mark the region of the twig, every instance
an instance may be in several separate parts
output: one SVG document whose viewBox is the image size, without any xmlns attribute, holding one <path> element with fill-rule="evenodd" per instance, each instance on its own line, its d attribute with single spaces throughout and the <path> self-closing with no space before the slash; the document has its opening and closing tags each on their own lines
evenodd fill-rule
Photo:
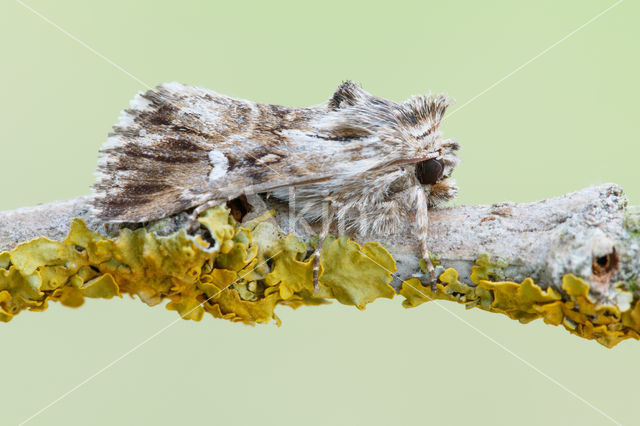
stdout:
<svg viewBox="0 0 640 426">
<path fill-rule="evenodd" d="M 309 243 L 318 231 L 318 226 L 299 222 L 286 205 L 272 198 L 253 195 L 247 197 L 249 213 L 243 219 L 244 224 L 270 210 L 276 211 L 269 228 L 278 235 L 270 241 L 287 251 L 286 258 L 271 254 L 283 266 L 276 275 L 267 269 L 233 287 L 234 295 L 205 306 L 206 287 L 225 267 L 210 262 L 208 268 L 194 264 L 205 276 L 194 283 L 187 270 L 180 272 L 181 286 L 162 287 L 176 271 L 162 271 L 166 256 L 156 242 L 152 242 L 153 259 L 144 257 L 132 263 L 119 263 L 118 246 L 114 239 L 101 249 L 95 243 L 98 234 L 76 233 L 77 245 L 51 247 L 45 241 L 42 253 L 39 245 L 9 256 L 0 254 L 5 277 L 11 277 L 10 266 L 26 277 L 39 269 L 51 268 L 36 280 L 43 283 L 47 276 L 56 276 L 55 286 L 48 292 L 42 283 L 37 292 L 23 297 L 19 291 L 30 290 L 27 282 L 13 275 L 13 285 L 23 286 L 21 290 L 0 292 L 0 319 L 7 321 L 22 309 L 44 310 L 47 298 L 78 307 L 85 297 L 111 297 L 122 292 L 134 293 L 151 306 L 167 298 L 172 300 L 168 307 L 179 311 L 184 318 L 200 319 L 204 311 L 219 317 L 252 323 L 277 318 L 272 309 L 278 304 L 298 305 L 323 303 L 321 298 L 330 298 L 362 308 L 377 297 L 392 297 L 393 289 L 406 298 L 404 305 L 411 308 L 434 299 L 450 300 L 506 315 L 525 323 L 539 317 L 554 325 L 562 324 L 573 333 L 612 346 L 629 337 L 640 338 L 640 284 L 640 215 L 636 209 L 628 207 L 620 186 L 605 184 L 541 201 L 519 204 L 508 202 L 491 205 L 445 207 L 430 210 L 429 244 L 441 283 L 434 288 L 422 285 L 417 240 L 410 225 L 396 235 L 372 235 L 350 236 L 355 242 L 379 241 L 387 250 L 343 245 L 323 267 L 334 272 L 320 276 L 323 289 L 313 292 L 310 282 L 312 264 L 307 255 L 285 242 L 284 231 L 293 230 L 297 242 Z M 0 252 L 11 250 L 22 243 L 40 237 L 63 242 L 73 218 L 81 218 L 89 229 L 111 237 L 118 237 L 119 228 L 99 221 L 90 215 L 90 198 L 86 196 L 67 201 L 52 203 L 0 213 Z M 169 235 L 181 228 L 190 215 L 185 213 L 156 223 L 143 224 L 148 235 Z M 134 271 L 130 265 L 140 261 L 153 263 L 158 281 L 144 288 L 149 271 Z M 360 262 L 349 278 L 344 279 L 339 266 L 345 256 L 356 256 Z M 77 271 L 59 256 L 81 259 L 85 266 Z M 108 246 L 111 262 L 93 264 Z M 127 246 L 145 244 L 129 237 Z M 258 246 L 258 254 L 263 257 L 268 248 Z M 374 250 L 378 260 L 369 257 L 366 250 Z M 239 259 L 248 259 L 246 243 L 243 252 Z M 251 265 L 244 260 L 235 269 Z M 269 309 L 252 311 L 267 303 Z M 15 256 L 21 265 L 11 266 Z M 201 252 L 196 262 L 207 257 Z M 73 246 L 83 254 L 73 254 Z M 119 279 L 118 271 L 126 271 Z"/>
</svg>

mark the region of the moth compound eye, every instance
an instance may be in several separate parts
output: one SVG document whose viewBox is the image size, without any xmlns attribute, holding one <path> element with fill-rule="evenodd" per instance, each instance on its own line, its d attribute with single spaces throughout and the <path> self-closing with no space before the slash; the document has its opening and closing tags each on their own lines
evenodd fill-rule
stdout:
<svg viewBox="0 0 640 426">
<path fill-rule="evenodd" d="M 441 160 L 435 159 L 431 159 L 420 162 L 416 164 L 416 175 L 418 179 L 421 184 L 434 184 L 442 177 L 444 168 Z"/>
</svg>

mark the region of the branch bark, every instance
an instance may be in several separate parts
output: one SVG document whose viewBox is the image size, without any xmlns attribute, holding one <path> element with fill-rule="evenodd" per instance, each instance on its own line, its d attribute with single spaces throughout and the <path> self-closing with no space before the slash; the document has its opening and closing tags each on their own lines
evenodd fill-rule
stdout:
<svg viewBox="0 0 640 426">
<path fill-rule="evenodd" d="M 361 308 L 378 297 L 393 297 L 394 291 L 405 297 L 404 307 L 414 307 L 437 298 L 504 314 L 525 323 L 541 317 L 548 324 L 562 325 L 570 332 L 610 347 L 627 338 L 640 339 L 640 215 L 637 209 L 629 206 L 620 186 L 605 184 L 541 201 L 519 204 L 508 202 L 491 205 L 445 207 L 429 211 L 429 246 L 435 256 L 440 283 L 428 285 L 418 265 L 420 257 L 416 236 L 410 223 L 396 234 L 351 236 L 360 246 L 340 240 L 320 259 L 325 271 L 320 279 L 323 289 L 311 291 L 309 253 L 303 256 L 305 242 L 317 234 L 319 225 L 311 226 L 298 220 L 286 205 L 266 196 L 250 195 L 244 202 L 232 202 L 231 214 L 248 209 L 244 222 L 261 217 L 247 226 L 257 234 L 252 254 L 248 256 L 250 233 L 228 223 L 228 210 L 217 208 L 208 212 L 202 220 L 209 225 L 202 237 L 225 254 L 210 264 L 204 251 L 190 248 L 193 241 L 204 241 L 179 233 L 165 240 L 154 236 L 170 235 L 184 225 L 189 216 L 186 212 L 157 222 L 131 225 L 146 228 L 146 232 L 124 232 L 91 216 L 89 196 L 0 213 L 0 320 L 7 321 L 24 309 L 44 310 L 49 299 L 71 306 L 81 306 L 85 297 L 111 298 L 120 292 L 134 294 L 151 306 L 169 298 L 168 309 L 177 310 L 183 318 L 199 320 L 206 310 L 214 316 L 253 324 L 278 318 L 272 310 L 279 304 L 292 305 L 324 303 L 326 297 Z M 87 227 L 75 220 L 73 236 L 65 245 L 39 238 L 8 253 L 3 252 L 40 236 L 59 241 L 66 239 L 73 218 L 83 219 Z M 266 259 L 239 275 L 247 262 L 257 262 L 257 253 L 273 250 L 274 244 L 280 249 L 267 256 L 275 263 L 265 269 Z M 273 219 L 263 214 L 267 209 L 276 211 Z M 298 238 L 284 237 L 282 231 L 291 232 Z M 376 244 L 363 244 L 368 241 L 379 241 L 387 251 Z M 245 279 L 256 268 L 261 268 L 254 277 Z M 238 248 L 232 255 L 231 246 Z"/>
<path fill-rule="evenodd" d="M 640 240 L 637 236 L 640 229 L 640 220 L 635 208 L 629 208 L 622 189 L 614 184 L 603 184 L 549 199 L 528 203 L 503 202 L 491 205 L 455 206 L 430 210 L 429 248 L 440 257 L 441 269 L 450 267 L 457 270 L 462 280 L 468 281 L 473 266 L 481 254 L 488 253 L 500 268 L 496 279 L 520 282 L 530 276 L 541 288 L 560 287 L 562 276 L 572 274 L 591 282 L 591 291 L 601 298 L 611 299 L 614 284 L 621 282 L 630 283 L 629 287 L 637 295 L 639 287 L 634 282 L 640 274 Z M 41 236 L 60 241 L 67 235 L 71 218 L 82 218 L 90 229 L 109 234 L 109 227 L 90 215 L 89 195 L 70 200 L 50 203 L 11 211 L 0 212 L 0 251 L 9 250 L 20 243 Z M 401 281 L 416 275 L 419 256 L 416 239 L 411 226 L 407 224 L 406 229 L 393 236 L 377 235 L 353 236 L 355 240 L 361 242 L 373 240 L 382 242 L 397 262 L 397 279 L 392 284 L 398 289 Z M 250 220 L 268 209 L 276 209 L 275 219 L 281 229 L 290 231 L 291 219 L 287 206 L 271 198 L 267 199 L 256 195 L 247 197 L 252 211 L 244 220 Z M 317 232 L 317 226 L 304 226 L 296 221 L 294 233 L 304 241 Z M 180 226 L 181 219 L 173 227 Z"/>
</svg>

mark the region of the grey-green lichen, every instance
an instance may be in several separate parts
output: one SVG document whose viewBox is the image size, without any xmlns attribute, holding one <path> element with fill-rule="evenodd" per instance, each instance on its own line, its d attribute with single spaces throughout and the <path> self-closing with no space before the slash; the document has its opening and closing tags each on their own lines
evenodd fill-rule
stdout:
<svg viewBox="0 0 640 426">
<path fill-rule="evenodd" d="M 640 211 L 634 208 L 630 208 L 625 214 L 623 219 L 623 223 L 626 229 L 631 235 L 636 237 L 640 236 Z"/>
<path fill-rule="evenodd" d="M 634 277 L 630 278 L 623 282 L 619 283 L 620 284 L 628 291 L 633 294 L 640 292 L 640 286 L 638 283 L 638 278 L 634 276 Z"/>
</svg>

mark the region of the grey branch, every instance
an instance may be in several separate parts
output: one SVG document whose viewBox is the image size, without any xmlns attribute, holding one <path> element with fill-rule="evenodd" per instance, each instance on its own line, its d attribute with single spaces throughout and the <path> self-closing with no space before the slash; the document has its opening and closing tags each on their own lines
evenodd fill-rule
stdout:
<svg viewBox="0 0 640 426">
<path fill-rule="evenodd" d="M 501 279 L 518 282 L 529 276 L 541 287 L 559 287 L 563 275 L 570 273 L 590 281 L 593 292 L 606 299 L 614 283 L 636 281 L 640 270 L 640 219 L 636 209 L 627 207 L 627 201 L 621 188 L 613 184 L 604 184 L 553 198 L 530 203 L 518 203 L 507 202 L 490 205 L 444 207 L 430 210 L 429 249 L 439 256 L 443 268 L 454 267 L 463 279 L 468 282 L 471 269 L 479 255 L 484 253 L 507 264 L 502 270 Z M 0 213 L 0 251 L 10 249 L 19 243 L 41 236 L 61 241 L 66 236 L 71 218 L 82 218 L 91 229 L 109 234 L 109 226 L 90 216 L 90 196 L 85 196 L 67 201 L 52 203 Z M 397 276 L 401 281 L 418 273 L 419 249 L 411 227 L 408 223 L 406 230 L 393 236 L 375 235 L 353 236 L 356 241 L 380 241 L 396 259 L 398 266 Z M 282 230 L 289 231 L 292 216 L 287 207 L 271 198 L 254 195 L 247 197 L 252 210 L 246 219 L 250 219 L 270 208 L 276 209 L 275 219 Z M 309 226 L 295 219 L 295 235 L 304 240 L 318 232 L 318 225 Z"/>
</svg>

